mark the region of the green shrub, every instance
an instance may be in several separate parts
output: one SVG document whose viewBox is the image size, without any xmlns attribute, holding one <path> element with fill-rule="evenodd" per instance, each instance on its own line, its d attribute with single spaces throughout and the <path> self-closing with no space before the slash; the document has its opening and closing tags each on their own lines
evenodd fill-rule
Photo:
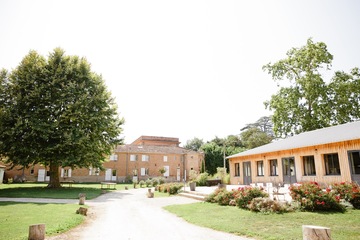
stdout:
<svg viewBox="0 0 360 240">
<path fill-rule="evenodd" d="M 218 194 L 222 191 L 226 189 L 222 189 L 218 188 L 216 189 L 215 190 L 215 191 L 205 197 L 205 201 L 208 202 L 212 203 L 216 203 L 216 199 L 215 199 Z"/>
<path fill-rule="evenodd" d="M 140 183 L 139 184 L 141 188 L 144 187 L 145 183 L 146 182 L 142 180 L 138 182 Z"/>
<path fill-rule="evenodd" d="M 230 201 L 234 199 L 234 196 L 232 191 L 228 191 L 224 188 L 222 188 L 214 198 L 215 202 L 216 202 L 220 205 L 230 205 Z"/>
<path fill-rule="evenodd" d="M 183 187 L 184 185 L 180 183 L 164 183 L 159 185 L 154 189 L 160 192 L 167 193 L 169 193 L 169 195 L 174 195 L 178 193 Z"/>
<path fill-rule="evenodd" d="M 151 180 L 152 184 L 153 187 L 157 187 L 159 183 L 158 179 L 155 178 Z"/>
<path fill-rule="evenodd" d="M 340 197 L 338 196 L 328 188 L 324 192 L 320 187 L 318 183 L 314 182 L 305 182 L 298 185 L 293 185 L 289 188 L 290 190 L 290 194 L 293 200 L 299 202 L 301 210 L 308 211 L 329 211 L 344 212 L 346 207 L 340 204 Z"/>
<path fill-rule="evenodd" d="M 202 173 L 197 176 L 196 181 L 198 186 L 206 186 L 206 181 L 208 180 L 209 176 L 209 174 L 205 172 L 206 173 Z"/>
<path fill-rule="evenodd" d="M 289 204 L 267 198 L 253 198 L 248 206 L 249 210 L 256 212 L 267 213 L 265 214 L 272 213 L 283 213 L 290 212 L 295 210 L 295 208 Z"/>
<path fill-rule="evenodd" d="M 245 186 L 247 187 L 241 187 L 237 189 L 239 190 L 234 190 L 235 199 L 236 201 L 236 205 L 240 208 L 242 208 L 247 209 L 249 204 L 251 203 L 252 199 L 256 198 L 263 197 L 263 198 L 268 197 L 268 194 L 261 189 L 259 188 L 253 187 L 255 188 L 251 187 Z"/>
<path fill-rule="evenodd" d="M 146 187 L 151 187 L 152 185 L 152 180 L 150 178 L 146 180 L 145 183 Z"/>
<path fill-rule="evenodd" d="M 159 177 L 158 180 L 158 184 L 164 184 L 165 183 L 165 179 L 163 177 Z"/>
</svg>

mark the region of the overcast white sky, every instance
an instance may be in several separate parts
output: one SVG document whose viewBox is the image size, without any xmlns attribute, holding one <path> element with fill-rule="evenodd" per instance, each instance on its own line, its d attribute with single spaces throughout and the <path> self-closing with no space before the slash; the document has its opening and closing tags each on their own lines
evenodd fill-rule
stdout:
<svg viewBox="0 0 360 240">
<path fill-rule="evenodd" d="M 142 135 L 178 137 L 182 143 L 195 137 L 208 141 L 217 136 L 222 138 L 232 134 L 239 134 L 242 127 L 270 114 L 264 107 L 263 102 L 269 99 L 277 90 L 276 85 L 268 74 L 262 71 L 262 65 L 282 59 L 290 48 L 303 46 L 310 36 L 316 42 L 321 41 L 327 44 L 329 52 L 334 55 L 332 71 L 343 70 L 347 72 L 354 67 L 360 67 L 360 1 L 348 0 L 256 1 L 216 1 L 206 0 L 156 1 L 146 0 L 140 1 L 38 0 L 0 0 L 0 68 L 13 70 L 30 50 L 35 50 L 46 56 L 56 47 L 62 47 L 67 54 L 86 57 L 91 64 L 94 72 L 102 74 L 110 91 L 117 101 L 120 116 L 125 118 L 124 132 L 125 142 L 129 143 Z"/>
</svg>

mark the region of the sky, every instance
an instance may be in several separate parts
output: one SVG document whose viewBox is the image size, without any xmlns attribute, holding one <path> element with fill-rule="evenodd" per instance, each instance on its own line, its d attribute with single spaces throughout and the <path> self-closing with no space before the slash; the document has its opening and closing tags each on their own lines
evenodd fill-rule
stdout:
<svg viewBox="0 0 360 240">
<path fill-rule="evenodd" d="M 206 141 L 238 134 L 246 124 L 255 122 L 261 117 L 273 114 L 262 104 L 278 91 L 277 85 L 266 72 L 262 71 L 262 66 L 270 62 L 275 62 L 286 57 L 286 52 L 292 48 L 304 46 L 308 38 L 312 37 L 314 42 L 323 42 L 327 44 L 328 50 L 334 57 L 331 70 L 326 77 L 330 78 L 335 71 L 342 70 L 348 72 L 355 67 L 360 67 L 360 0 L 304 0 L 300 1 L 278 0 L 253 0 L 243 1 L 183 0 L 179 1 L 167 0 L 141 0 L 135 1 L 103 0 L 99 1 L 91 0 L 0 0 L 0 67 L 12 71 L 32 49 L 47 57 L 57 46 L 63 48 L 67 54 L 84 57 L 91 63 L 92 71 L 102 75 L 106 85 L 117 103 L 119 115 L 125 119 L 122 136 L 128 144 L 143 135 L 170 137 L 176 137 L 184 144 L 195 137 Z"/>
</svg>

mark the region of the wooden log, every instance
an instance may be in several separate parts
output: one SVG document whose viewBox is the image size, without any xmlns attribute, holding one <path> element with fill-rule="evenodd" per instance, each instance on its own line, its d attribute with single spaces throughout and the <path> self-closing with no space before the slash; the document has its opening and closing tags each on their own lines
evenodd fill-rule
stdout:
<svg viewBox="0 0 360 240">
<path fill-rule="evenodd" d="M 330 228 L 318 226 L 307 225 L 303 225 L 302 228 L 303 236 L 303 240 L 331 240 L 331 233 Z"/>
<path fill-rule="evenodd" d="M 29 233 L 28 240 L 44 240 L 45 238 L 45 224 L 38 224 L 34 225 L 30 225 L 29 228 Z"/>
</svg>

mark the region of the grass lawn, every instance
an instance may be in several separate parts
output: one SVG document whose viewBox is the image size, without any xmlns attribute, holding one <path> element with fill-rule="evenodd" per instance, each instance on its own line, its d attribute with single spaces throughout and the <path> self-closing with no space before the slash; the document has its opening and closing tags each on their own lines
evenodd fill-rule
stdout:
<svg viewBox="0 0 360 240">
<path fill-rule="evenodd" d="M 44 223 L 46 230 L 46 236 L 53 235 L 64 232 L 80 224 L 85 218 L 84 216 L 75 213 L 80 206 L 76 204 L 55 204 L 33 203 L 0 202 L 0 239 L 14 240 L 23 239 L 27 239 L 30 225 Z"/>
<path fill-rule="evenodd" d="M 92 199 L 98 197 L 102 192 L 100 183 L 86 184 L 73 184 L 71 188 L 66 186 L 62 188 L 58 189 L 52 189 L 46 188 L 47 184 L 43 183 L 22 183 L 18 184 L 12 183 L 14 184 L 0 184 L 0 197 L 19 198 L 47 198 L 70 199 L 77 199 L 79 193 L 86 193 L 86 199 Z M 132 185 L 128 184 L 116 184 L 116 190 L 125 189 L 125 186 L 132 187 Z"/>
<path fill-rule="evenodd" d="M 183 218 L 187 221 L 194 224 L 242 236 L 247 236 L 252 238 L 265 240 L 296 239 L 302 239 L 302 225 L 316 225 L 331 228 L 331 233 L 332 239 L 341 240 L 360 239 L 360 210 L 354 210 L 350 209 L 344 213 L 323 213 L 297 212 L 281 214 L 266 214 L 256 213 L 229 206 L 222 206 L 210 203 L 195 203 L 193 204 L 167 206 L 165 209 Z"/>
</svg>

